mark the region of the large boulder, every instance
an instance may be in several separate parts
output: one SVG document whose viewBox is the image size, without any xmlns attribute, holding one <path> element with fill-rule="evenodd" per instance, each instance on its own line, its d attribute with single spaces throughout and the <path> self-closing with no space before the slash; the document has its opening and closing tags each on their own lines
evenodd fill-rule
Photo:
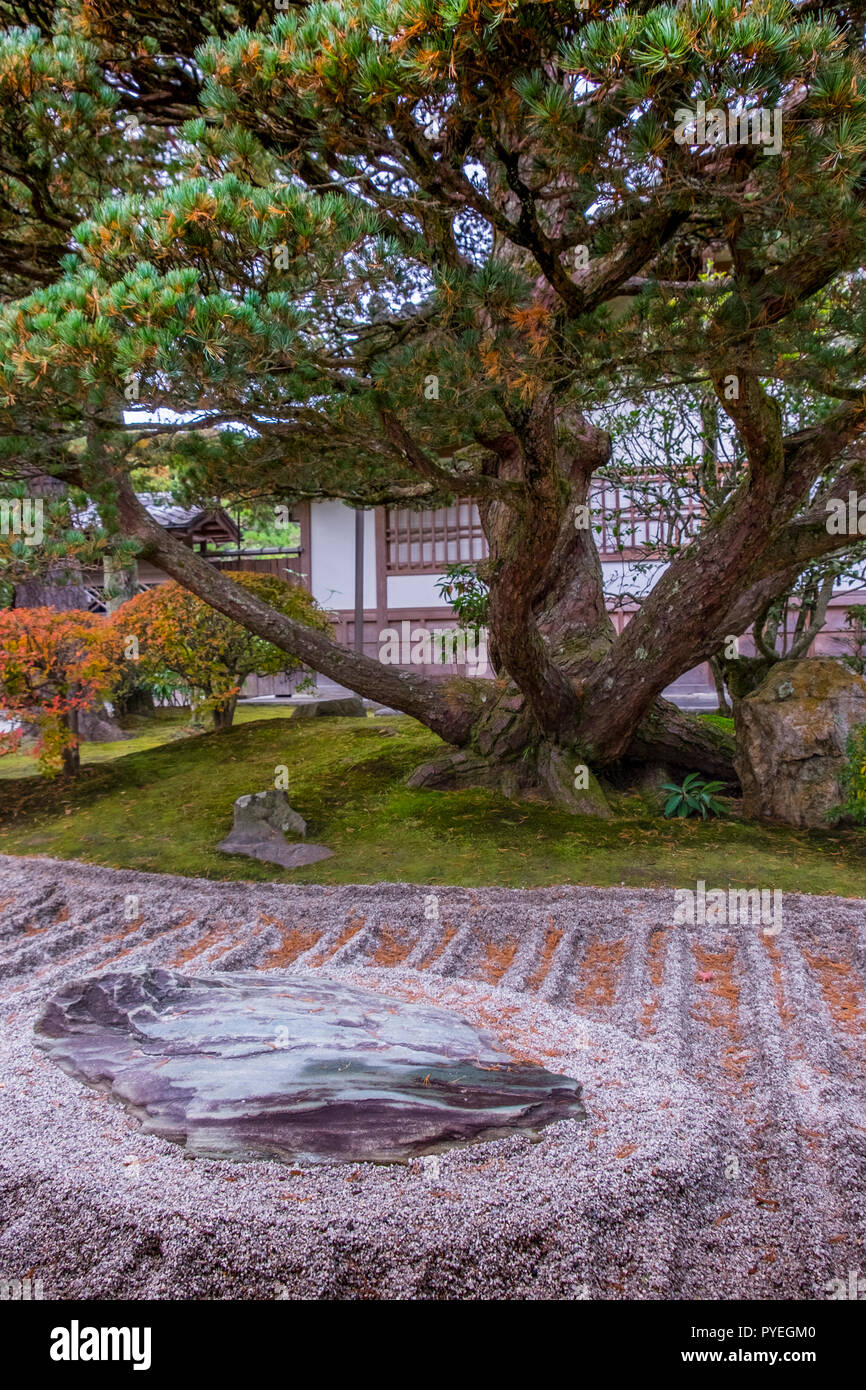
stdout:
<svg viewBox="0 0 866 1390">
<path fill-rule="evenodd" d="M 102 743 L 128 740 L 132 735 L 124 731 L 105 708 L 95 710 L 81 710 L 78 715 L 78 735 L 82 742 Z"/>
<path fill-rule="evenodd" d="M 745 816 L 801 827 L 826 827 L 828 813 L 844 799 L 841 777 L 846 761 L 846 744 L 850 731 L 866 722 L 866 682 L 832 659 L 807 659 L 776 664 L 756 691 L 738 702 L 735 715 L 737 738 L 736 766 L 742 784 Z"/>
<path fill-rule="evenodd" d="M 293 718 L 310 718 L 327 716 L 336 717 L 366 717 L 366 711 L 362 698 L 355 696 L 348 696 L 313 700 L 297 705 L 294 710 Z"/>
<path fill-rule="evenodd" d="M 132 734 L 124 731 L 105 707 L 92 710 L 79 710 L 77 716 L 77 733 L 80 743 L 102 743 L 122 741 L 132 738 Z M 38 725 L 32 721 L 23 720 L 18 722 L 18 726 L 25 737 L 39 737 L 40 733 Z"/>
<path fill-rule="evenodd" d="M 460 1144 L 525 1132 L 533 1137 L 554 1120 L 585 1117 L 579 1082 L 529 1062 L 517 1061 L 493 1039 L 453 1013 L 421 1004 L 406 1002 L 315 975 L 235 973 L 190 978 L 168 969 L 152 968 L 137 972 L 112 973 L 65 985 L 47 1005 L 35 1027 L 35 1041 L 67 1074 L 112 1093 L 142 1119 L 144 1131 L 183 1144 L 190 1155 L 239 1160 L 267 1159 L 293 1163 L 394 1162 Z"/>
<path fill-rule="evenodd" d="M 306 823 L 301 815 L 291 807 L 285 789 L 270 788 L 260 792 L 244 795 L 236 799 L 233 810 L 234 820 L 234 831 L 242 834 L 248 832 L 257 833 L 264 825 L 280 832 L 302 836 L 306 835 Z"/>
<path fill-rule="evenodd" d="M 333 852 L 321 845 L 287 842 L 284 837 L 288 833 L 303 837 L 306 832 L 306 822 L 290 805 L 285 790 L 272 788 L 264 791 L 239 797 L 234 804 L 234 821 L 232 831 L 217 847 L 225 853 L 240 854 L 266 862 L 272 862 L 286 868 L 296 868 L 332 856 Z"/>
</svg>

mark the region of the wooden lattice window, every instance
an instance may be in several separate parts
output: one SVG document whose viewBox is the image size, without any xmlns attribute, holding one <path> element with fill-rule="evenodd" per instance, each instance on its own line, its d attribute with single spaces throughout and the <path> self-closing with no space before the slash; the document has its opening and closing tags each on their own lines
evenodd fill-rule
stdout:
<svg viewBox="0 0 866 1390">
<path fill-rule="evenodd" d="M 692 498 L 682 498 L 679 508 L 679 517 L 672 514 L 676 509 L 663 506 L 658 497 L 664 484 L 659 478 L 646 478 L 646 495 L 641 497 L 641 483 L 636 483 L 634 489 L 621 487 L 604 479 L 596 479 L 591 486 L 589 500 L 593 527 L 595 542 L 602 557 L 633 558 L 650 556 L 687 542 L 699 529 L 701 517 L 699 504 Z"/>
<path fill-rule="evenodd" d="M 386 552 L 388 573 L 440 573 L 449 565 L 474 562 L 487 557 L 488 550 L 476 504 L 470 499 L 460 499 L 450 507 L 433 510 L 390 508 L 386 510 Z M 589 500 L 593 527 L 596 544 L 602 558 L 633 558 L 650 555 L 670 545 L 683 543 L 698 529 L 700 522 L 699 506 L 692 503 L 683 506 L 684 526 L 671 519 L 657 502 L 646 501 L 609 481 L 597 478 L 591 487 Z"/>
<path fill-rule="evenodd" d="M 459 499 L 448 508 L 417 510 L 406 508 L 388 508 L 386 514 L 386 552 L 388 573 L 440 573 L 449 565 L 474 562 L 487 556 L 487 547 L 476 503 L 470 499 Z"/>
</svg>

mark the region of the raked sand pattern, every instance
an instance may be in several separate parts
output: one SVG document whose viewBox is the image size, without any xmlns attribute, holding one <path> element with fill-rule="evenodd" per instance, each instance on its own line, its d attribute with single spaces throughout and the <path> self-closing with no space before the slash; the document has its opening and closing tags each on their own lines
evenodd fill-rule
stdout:
<svg viewBox="0 0 866 1390">
<path fill-rule="evenodd" d="M 825 1299 L 866 1265 L 866 901 L 784 895 L 782 930 L 773 936 L 751 926 L 674 926 L 674 892 L 618 889 L 472 890 L 393 885 L 334 887 L 221 883 L 117 871 L 82 864 L 0 857 L 0 1278 L 41 1278 L 45 1298 L 352 1298 Z M 190 974 L 229 971 L 310 971 L 453 1011 L 494 1035 L 512 1056 L 581 1080 L 588 1119 L 555 1122 L 536 1143 L 521 1134 L 402 1164 L 312 1167 L 188 1158 L 180 1147 L 148 1135 L 121 1105 L 59 1071 L 32 1043 L 32 1023 L 48 997 L 64 983 L 104 971 L 162 965 Z"/>
</svg>

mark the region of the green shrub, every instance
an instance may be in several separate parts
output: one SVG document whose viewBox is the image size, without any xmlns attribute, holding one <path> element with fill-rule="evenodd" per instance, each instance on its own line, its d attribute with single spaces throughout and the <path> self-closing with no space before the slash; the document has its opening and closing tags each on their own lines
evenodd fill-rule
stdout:
<svg viewBox="0 0 866 1390">
<path fill-rule="evenodd" d="M 486 626 L 488 619 L 488 587 L 478 575 L 475 566 L 468 564 L 455 564 L 446 567 L 443 577 L 437 581 L 437 587 L 443 600 L 453 608 L 462 629 L 474 633 L 477 641 L 481 629 Z"/>
<path fill-rule="evenodd" d="M 866 724 L 862 724 L 850 732 L 846 745 L 846 764 L 841 778 L 845 800 L 829 813 L 829 820 L 834 821 L 845 819 L 861 825 L 866 825 Z"/>
<path fill-rule="evenodd" d="M 662 789 L 670 793 L 663 809 L 665 818 L 677 817 L 686 818 L 698 812 L 705 821 L 709 815 L 725 815 L 725 808 L 715 799 L 714 794 L 722 789 L 724 783 L 720 781 L 702 782 L 699 773 L 689 773 L 680 787 L 674 784 L 663 784 Z"/>
</svg>

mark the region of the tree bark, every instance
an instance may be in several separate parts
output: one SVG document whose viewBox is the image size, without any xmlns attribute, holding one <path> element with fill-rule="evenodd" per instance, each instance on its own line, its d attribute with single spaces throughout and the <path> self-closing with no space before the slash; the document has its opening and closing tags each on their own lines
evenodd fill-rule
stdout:
<svg viewBox="0 0 866 1390">
<path fill-rule="evenodd" d="M 62 776 L 76 776 L 80 769 L 80 742 L 78 736 L 78 730 L 79 722 L 77 709 L 72 709 L 67 713 L 65 721 L 73 741 L 62 749 Z"/>
<path fill-rule="evenodd" d="M 490 552 L 482 569 L 490 587 L 490 637 L 501 679 L 437 679 L 380 665 L 275 612 L 169 536 L 149 516 L 125 480 L 119 480 L 121 517 L 128 531 L 144 542 L 148 555 L 170 575 L 221 612 L 349 688 L 412 715 L 465 754 L 449 755 L 420 771 L 422 786 L 488 784 L 512 795 L 540 796 L 570 810 L 605 814 L 604 795 L 593 775 L 614 763 L 659 762 L 735 782 L 732 740 L 651 695 L 633 708 L 628 736 L 607 746 L 589 739 L 596 713 L 592 682 L 620 643 L 605 607 L 600 560 L 588 521 L 588 489 L 594 471 L 609 458 L 609 437 L 579 418 L 558 434 L 553 400 L 543 398 L 530 407 L 511 433 L 488 441 L 487 474 L 502 490 L 490 489 L 479 504 Z M 605 705 L 618 703 L 604 693 Z"/>
<path fill-rule="evenodd" d="M 214 731 L 219 732 L 229 730 L 232 726 L 237 704 L 237 695 L 233 695 L 224 704 L 214 707 L 212 714 L 212 722 Z"/>
<path fill-rule="evenodd" d="M 491 641 L 499 667 L 503 668 L 528 702 L 534 721 L 543 734 L 557 739 L 575 735 L 580 713 L 579 699 L 566 671 L 555 659 L 550 639 L 543 635 L 537 616 L 560 566 L 554 563 L 563 530 L 569 526 L 570 497 L 560 466 L 556 441 L 556 420 L 553 398 L 547 394 L 529 409 L 519 431 L 491 440 L 491 463 L 499 479 L 522 484 L 516 499 L 483 499 L 478 505 L 490 553 L 483 572 L 489 578 L 489 616 Z"/>
<path fill-rule="evenodd" d="M 729 717 L 732 713 L 732 709 L 728 699 L 723 668 L 718 657 L 714 657 L 709 660 L 709 665 L 713 679 L 717 698 L 717 713 Z"/>
</svg>

